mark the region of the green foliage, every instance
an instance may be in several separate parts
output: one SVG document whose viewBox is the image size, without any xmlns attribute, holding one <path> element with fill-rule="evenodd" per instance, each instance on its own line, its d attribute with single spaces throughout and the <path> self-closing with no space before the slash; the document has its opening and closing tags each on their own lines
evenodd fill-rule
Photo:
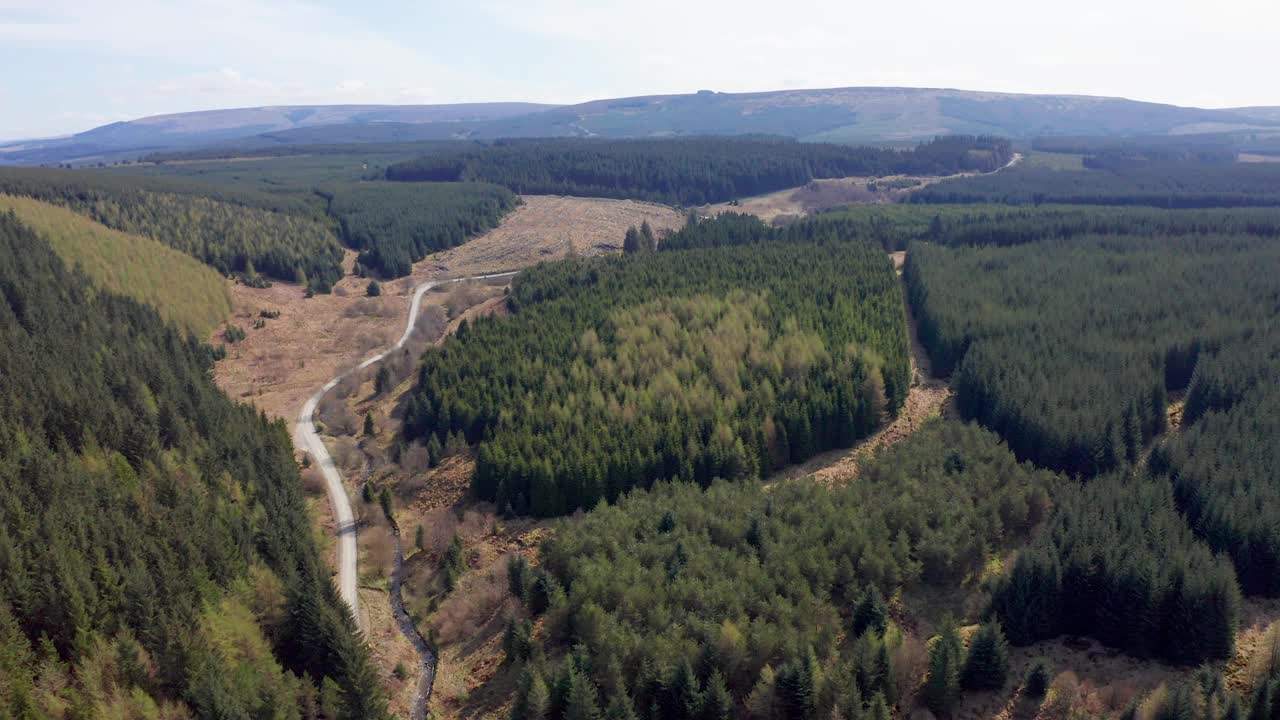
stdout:
<svg viewBox="0 0 1280 720">
<path fill-rule="evenodd" d="M 766 243 L 761 246 L 638 254 L 621 258 L 573 260 L 540 266 L 517 277 L 509 301 L 515 317 L 477 320 L 465 333 L 426 355 L 406 409 L 405 435 L 429 442 L 455 433 L 480 446 L 473 487 L 480 498 L 512 501 L 515 510 L 548 517 L 614 500 L 630 488 L 677 477 L 705 485 L 715 478 L 750 478 L 832 447 L 847 447 L 873 430 L 903 403 L 908 383 L 906 341 L 900 293 L 889 264 L 878 248 L 860 242 L 833 242 L 827 245 Z"/>
<path fill-rule="evenodd" d="M 878 635 L 884 632 L 888 623 L 888 609 L 880 592 L 875 585 L 870 585 L 853 611 L 851 627 L 853 637 L 858 637 L 869 630 L 874 632 Z"/>
<path fill-rule="evenodd" d="M 1053 679 L 1052 671 L 1047 661 L 1042 658 L 1037 660 L 1029 667 L 1023 686 L 1023 691 L 1028 697 L 1037 699 L 1045 696 Z"/>
<path fill-rule="evenodd" d="M 569 618 L 545 641 L 575 646 L 598 669 L 616 658 L 636 708 L 669 707 L 658 690 L 684 662 L 698 669 L 698 693 L 710 698 L 707 679 L 718 671 L 732 697 L 743 702 L 758 684 L 767 700 L 804 708 L 815 702 L 819 718 L 828 716 L 833 704 L 844 706 L 853 690 L 831 668 L 850 668 L 864 697 L 895 691 L 891 655 L 895 640 L 867 629 L 855 643 L 837 643 L 859 603 L 873 586 L 897 590 L 980 571 L 988 556 L 1022 542 L 1045 509 L 1052 476 L 1017 463 L 993 435 L 974 426 L 935 421 L 868 463 L 858 482 L 832 489 L 805 482 L 783 483 L 766 490 L 758 483 L 715 483 L 705 491 L 686 483 L 661 483 L 562 524 L 543 545 L 541 570 L 532 588 L 530 605 L 535 614 L 552 605 L 539 586 L 570 589 L 563 603 Z M 920 557 L 948 556 L 947 570 L 926 576 Z M 508 567 L 513 592 L 525 585 L 519 560 Z M 943 467 L 953 452 L 964 458 L 964 469 L 948 473 Z M 811 700 L 806 684 L 811 683 L 818 700 Z M 672 574 L 672 558 L 682 557 Z"/>
<path fill-rule="evenodd" d="M 394 522 L 394 516 L 393 499 L 390 487 L 385 484 L 381 489 L 378 495 L 379 504 L 386 518 L 390 521 Z"/>
<path fill-rule="evenodd" d="M 993 597 L 993 606 L 1013 644 L 1023 645 L 1060 634 L 1088 635 L 1139 657 L 1158 657 L 1172 663 L 1187 664 L 1232 657 L 1241 599 L 1231 564 L 1197 540 L 1176 510 L 1168 482 L 1112 475 L 1100 478 L 1064 493 L 1049 530 L 1020 557 Z"/>
<path fill-rule="evenodd" d="M 1152 457 L 1152 466 L 1170 476 L 1177 502 L 1192 528 L 1214 551 L 1230 554 L 1244 592 L 1275 597 L 1280 594 L 1280 528 L 1273 522 L 1280 509 L 1280 483 L 1276 482 L 1275 468 L 1280 465 L 1280 448 L 1272 440 L 1280 435 L 1280 335 L 1271 330 L 1207 354 L 1198 364 L 1186 399 L 1184 423 L 1192 423 Z"/>
<path fill-rule="evenodd" d="M 161 182 L 148 183 L 103 173 L 6 169 L 0 172 L 0 192 L 30 197 L 69 208 L 115 230 L 146 236 L 200 259 L 225 275 L 244 273 L 252 267 L 281 280 L 293 281 L 300 271 L 321 291 L 327 291 L 341 276 L 342 249 L 326 224 L 312 217 L 269 210 L 252 194 L 220 192 L 214 188 Z"/>
<path fill-rule="evenodd" d="M 1275 292 L 1275 274 L 1258 271 L 1280 261 L 1280 244 L 1254 237 L 1191 236 L 1178 238 L 1090 237 L 1001 248 L 941 248 L 927 243 L 915 246 L 907 259 L 906 274 L 921 336 L 936 371 L 953 374 L 959 411 L 999 432 L 1018 455 L 1073 474 L 1092 475 L 1122 466 L 1165 425 L 1166 392 L 1187 387 L 1201 352 L 1237 342 L 1269 324 L 1273 309 L 1263 299 Z"/>
<path fill-rule="evenodd" d="M 997 620 L 982 625 L 970 640 L 960 678 L 962 687 L 966 690 L 1000 690 L 1004 685 L 1007 678 L 1009 662 L 1008 645 L 1001 627 Z"/>
<path fill-rule="evenodd" d="M 369 297 L 378 297 L 382 295 L 382 290 L 380 285 L 376 280 L 372 280 L 368 285 L 366 291 L 366 295 Z"/>
<path fill-rule="evenodd" d="M 503 649 L 508 662 L 524 661 L 530 658 L 534 646 L 533 641 L 533 630 L 531 622 L 527 619 L 521 620 L 510 618 L 507 623 L 503 638 Z"/>
<path fill-rule="evenodd" d="M 1184 162 L 1157 164 L 1107 170 L 1070 171 L 1035 167 L 1015 168 L 989 175 L 945 180 L 912 192 L 910 200 L 919 203 L 993 203 L 1017 205 L 1045 204 L 1142 205 L 1166 208 L 1188 208 L 1280 206 L 1280 167 L 1272 163 L 1232 163 L 1228 164 Z"/>
<path fill-rule="evenodd" d="M 104 643 L 114 643 L 127 668 L 148 657 L 156 671 L 144 693 L 169 702 L 185 701 L 199 715 L 235 716 L 239 707 L 301 707 L 303 682 L 295 674 L 336 681 L 345 706 L 381 718 L 382 699 L 349 613 L 338 597 L 313 541 L 293 452 L 283 422 L 270 423 L 253 409 L 230 402 L 210 381 L 211 350 L 163 323 L 154 311 L 127 299 L 89 289 L 85 276 L 67 270 L 46 245 L 9 215 L 0 215 L 0 354 L 5 401 L 0 407 L 0 554 L 0 663 L 15 666 L 18 687 L 35 667 L 28 638 L 45 638 L 41 656 L 91 663 Z M 222 601 L 260 566 L 284 612 L 278 617 L 255 617 Z M 253 675 L 254 683 L 234 681 L 240 674 Z M 293 674 L 281 675 L 277 662 Z"/>
<path fill-rule="evenodd" d="M 379 369 L 375 376 L 375 394 L 379 396 L 385 395 L 391 388 L 392 379 L 389 368 L 384 364 L 379 366 Z"/>
<path fill-rule="evenodd" d="M 929 651 L 928 674 L 922 692 L 922 697 L 926 705 L 936 713 L 948 714 L 959 700 L 961 688 L 961 671 L 963 646 L 954 627 L 949 627 L 933 643 Z"/>
<path fill-rule="evenodd" d="M 326 187 L 319 192 L 328 199 L 328 211 L 339 223 L 345 243 L 361 252 L 359 259 L 361 267 L 374 270 L 383 278 L 394 278 L 409 274 L 412 263 L 419 261 L 429 253 L 454 247 L 496 226 L 505 214 L 518 204 L 518 198 L 505 188 L 481 183 L 346 183 Z"/>
<path fill-rule="evenodd" d="M 1009 141 L 990 137 L 955 136 L 938 138 L 910 150 L 796 142 L 782 139 L 697 138 L 668 140 L 507 140 L 488 145 L 436 152 L 415 160 L 389 165 L 385 176 L 392 181 L 481 181 L 501 184 L 518 193 L 630 198 L 671 204 L 692 205 L 724 201 L 802 185 L 815 178 L 900 174 L 951 174 L 968 170 L 991 171 L 1007 163 L 1013 155 Z"/>
<path fill-rule="evenodd" d="M 12 209 L 22 222 L 39 232 L 69 267 L 79 266 L 101 289 L 130 297 L 155 308 L 162 317 L 201 339 L 208 338 L 216 326 L 231 314 L 231 302 L 224 280 L 215 272 L 195 259 L 151 239 L 114 230 L 64 208 L 28 198 L 0 195 L 0 210 Z"/>
<path fill-rule="evenodd" d="M 460 536 L 455 533 L 444 555 L 443 562 L 444 583 L 447 590 L 452 591 L 456 586 L 458 581 L 467 569 L 466 559 L 463 545 Z"/>
</svg>

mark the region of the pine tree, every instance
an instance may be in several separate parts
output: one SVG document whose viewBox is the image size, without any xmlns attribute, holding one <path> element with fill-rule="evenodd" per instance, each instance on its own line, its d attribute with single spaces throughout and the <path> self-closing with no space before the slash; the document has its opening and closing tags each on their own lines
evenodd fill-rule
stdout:
<svg viewBox="0 0 1280 720">
<path fill-rule="evenodd" d="M 625 693 L 614 696 L 610 701 L 604 713 L 604 720 L 637 720 L 637 718 L 632 701 Z"/>
<path fill-rule="evenodd" d="M 707 681 L 699 720 L 730 720 L 733 712 L 733 701 L 727 687 L 723 676 L 719 670 L 714 670 Z"/>
<path fill-rule="evenodd" d="M 814 716 L 817 707 L 816 664 L 811 650 L 806 657 L 789 662 L 778 672 L 776 680 L 776 690 L 778 702 L 782 712 L 782 716 L 788 720 L 808 720 Z"/>
<path fill-rule="evenodd" d="M 383 511 L 386 518 L 394 523 L 393 501 L 390 488 L 389 486 L 384 485 L 379 494 L 379 503 Z"/>
<path fill-rule="evenodd" d="M 371 412 L 366 412 L 363 424 L 363 435 L 367 437 L 372 437 L 376 432 Z"/>
<path fill-rule="evenodd" d="M 597 691 L 590 679 L 585 673 L 575 671 L 570 674 L 569 688 L 564 716 L 564 720 L 600 720 Z"/>
<path fill-rule="evenodd" d="M 375 280 L 371 280 L 367 287 L 367 297 L 380 297 L 382 293 L 381 285 Z"/>
<path fill-rule="evenodd" d="M 414 543 L 417 550 L 421 551 L 425 550 L 425 530 L 424 526 L 420 525 L 415 529 L 415 538 Z"/>
<path fill-rule="evenodd" d="M 929 654 L 929 670 L 923 693 L 925 703 L 933 711 L 939 713 L 948 713 L 958 700 L 960 692 L 960 670 L 963 647 L 954 627 L 948 627 L 933 645 Z"/>
<path fill-rule="evenodd" d="M 383 395 L 391 389 L 391 374 L 389 368 L 386 365 L 380 366 L 375 376 L 375 394 L 379 396 Z"/>
<path fill-rule="evenodd" d="M 1003 687 L 1007 678 L 1009 660 L 1008 655 L 1008 645 L 998 621 L 993 621 L 982 625 L 971 640 L 965 660 L 961 676 L 961 686 L 968 690 L 997 690 Z"/>
<path fill-rule="evenodd" d="M 702 693 L 697 679 L 687 659 L 677 666 L 664 684 L 662 693 L 663 699 L 662 705 L 663 717 L 675 720 L 697 720 L 700 714 L 702 705 Z"/>
<path fill-rule="evenodd" d="M 427 443 L 428 459 L 429 467 L 437 467 L 443 459 L 444 455 L 444 450 L 437 434 L 432 433 L 429 437 Z"/>
<path fill-rule="evenodd" d="M 541 673 L 537 668 L 527 665 L 521 676 L 511 714 L 512 720 L 547 720 L 550 706 L 550 691 Z"/>
<path fill-rule="evenodd" d="M 852 636 L 857 637 L 870 630 L 878 634 L 882 634 L 887 626 L 888 618 L 888 610 L 882 595 L 875 585 L 870 584 L 854 610 L 852 617 Z"/>
<path fill-rule="evenodd" d="M 451 591 L 455 588 L 458 581 L 465 572 L 467 568 L 464 549 L 460 536 L 455 533 L 446 551 L 444 559 L 444 581 L 446 589 Z"/>
<path fill-rule="evenodd" d="M 631 226 L 625 233 L 623 247 L 624 254 L 633 254 L 641 251 L 642 240 L 639 232 L 635 226 Z"/>
<path fill-rule="evenodd" d="M 1046 660 L 1038 659 L 1030 666 L 1024 684 L 1023 692 L 1030 698 L 1041 698 L 1047 693 L 1052 677 L 1052 672 Z"/>
<path fill-rule="evenodd" d="M 641 249 L 648 251 L 656 251 L 658 247 L 658 242 L 650 225 L 647 220 L 644 220 L 640 228 Z"/>
<path fill-rule="evenodd" d="M 871 700 L 864 715 L 867 720 L 891 720 L 890 709 L 883 695 L 876 693 Z"/>
</svg>

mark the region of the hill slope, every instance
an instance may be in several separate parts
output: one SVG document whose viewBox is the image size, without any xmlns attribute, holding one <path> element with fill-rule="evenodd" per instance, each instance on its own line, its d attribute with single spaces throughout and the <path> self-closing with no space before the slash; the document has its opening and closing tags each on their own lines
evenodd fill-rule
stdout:
<svg viewBox="0 0 1280 720">
<path fill-rule="evenodd" d="M 213 269 L 188 255 L 151 239 L 114 230 L 70 210 L 29 198 L 0 194 L 0 211 L 12 211 L 25 224 L 40 233 L 68 266 L 79 266 L 100 289 L 126 296 L 155 308 L 162 318 L 202 339 L 208 337 L 217 325 L 231 313 L 231 303 L 224 279 Z"/>
<path fill-rule="evenodd" d="M 78 163 L 131 158 L 157 150 L 225 143 L 248 147 L 293 144 L 517 137 L 601 136 L 616 137 L 761 133 L 839 142 L 909 141 L 947 134 L 992 134 L 1017 138 L 1045 135 L 1156 135 L 1280 127 L 1280 109 L 1209 110 L 1105 97 L 1061 95 L 1034 95 L 923 88 L 853 87 L 747 93 L 704 92 L 597 100 L 570 106 L 505 103 L 423 106 L 287 106 L 175 114 L 117 123 L 57 140 L 0 145 L 0 161 L 9 164 Z"/>
</svg>

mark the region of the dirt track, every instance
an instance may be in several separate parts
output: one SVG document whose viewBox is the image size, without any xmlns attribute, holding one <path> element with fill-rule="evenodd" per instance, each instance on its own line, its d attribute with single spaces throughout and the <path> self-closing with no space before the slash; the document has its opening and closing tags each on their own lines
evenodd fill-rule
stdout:
<svg viewBox="0 0 1280 720">
<path fill-rule="evenodd" d="M 902 285 L 903 300 L 909 322 L 911 377 L 911 386 L 904 405 L 892 422 L 852 448 L 822 453 L 799 465 L 786 468 L 769 479 L 782 480 L 810 476 L 817 480 L 831 484 L 846 482 L 856 477 L 862 461 L 881 449 L 909 437 L 930 418 L 942 415 L 953 392 L 946 381 L 932 375 L 930 359 L 919 341 L 916 322 L 907 299 L 905 281 Z M 891 253 L 897 273 L 901 279 L 906 252 Z"/>
</svg>

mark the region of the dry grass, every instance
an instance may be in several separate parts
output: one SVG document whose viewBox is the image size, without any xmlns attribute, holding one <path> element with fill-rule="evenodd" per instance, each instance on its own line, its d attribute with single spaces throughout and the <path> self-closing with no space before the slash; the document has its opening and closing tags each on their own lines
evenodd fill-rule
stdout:
<svg viewBox="0 0 1280 720">
<path fill-rule="evenodd" d="M 633 201 L 553 196 L 524 196 L 522 205 L 505 218 L 499 227 L 483 236 L 458 247 L 429 257 L 424 261 L 424 265 L 443 275 L 457 277 L 491 273 L 527 267 L 541 261 L 563 258 L 570 251 L 584 256 L 619 251 L 627 228 L 648 221 L 658 235 L 682 226 L 685 218 L 670 207 Z"/>
<path fill-rule="evenodd" d="M 215 271 L 195 258 L 152 239 L 114 230 L 70 210 L 29 198 L 0 194 L 0 210 L 11 210 L 50 243 L 56 253 L 70 266 L 79 265 L 97 286 L 153 306 L 164 319 L 201 338 L 207 337 L 231 314 L 232 306 L 227 281 Z"/>
</svg>

